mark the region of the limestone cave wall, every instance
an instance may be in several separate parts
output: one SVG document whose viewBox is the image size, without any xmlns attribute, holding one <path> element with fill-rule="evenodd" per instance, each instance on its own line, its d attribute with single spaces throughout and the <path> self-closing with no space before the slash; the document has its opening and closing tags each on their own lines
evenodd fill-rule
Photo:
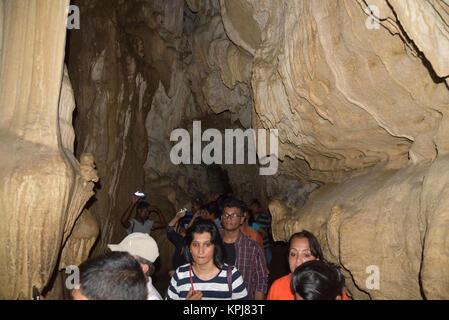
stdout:
<svg viewBox="0 0 449 320">
<path fill-rule="evenodd" d="M 193 120 L 201 120 L 204 128 L 259 128 L 279 130 L 279 169 L 277 175 L 260 177 L 256 167 L 224 166 L 237 195 L 248 198 L 256 196 L 268 203 L 273 217 L 273 233 L 275 240 L 285 240 L 294 232 L 305 228 L 320 235 L 328 258 L 344 267 L 350 292 L 356 298 L 439 298 L 447 296 L 447 282 L 433 283 L 444 265 L 441 231 L 446 214 L 427 197 L 436 198 L 429 190 L 431 173 L 443 166 L 447 147 L 447 109 L 449 101 L 447 73 L 447 9 L 444 3 L 432 1 L 409 2 L 393 1 L 288 1 L 214 0 L 210 1 L 146 1 L 126 2 L 78 1 L 91 33 L 72 34 L 69 65 L 76 89 L 80 111 L 75 123 L 79 137 L 78 152 L 92 152 L 99 161 L 104 157 L 102 180 L 108 193 L 101 189 L 92 208 L 104 225 L 103 246 L 121 231 L 117 221 L 136 185 L 140 183 L 168 213 L 188 202 L 194 194 L 209 194 L 207 172 L 202 165 L 175 166 L 167 159 L 173 143 L 167 138 L 176 127 L 191 130 Z M 378 265 L 381 276 L 380 290 L 366 289 L 366 266 Z M 96 124 L 83 115 L 98 116 Z M 160 233 L 158 243 L 169 246 Z M 89 50 L 75 51 L 88 43 Z"/>
<path fill-rule="evenodd" d="M 170 141 L 170 133 L 178 127 L 192 131 L 193 121 L 201 121 L 202 130 L 215 128 L 223 132 L 227 128 L 248 128 L 252 127 L 253 101 L 250 83 L 251 57 L 231 42 L 225 33 L 218 1 L 187 3 L 183 1 L 79 1 L 72 2 L 79 7 L 83 23 L 80 29 L 71 31 L 67 55 L 67 62 L 75 93 L 77 109 L 74 125 L 76 133 L 76 154 L 87 152 L 94 155 L 100 180 L 96 188 L 95 199 L 87 205 L 100 226 L 100 238 L 94 249 L 94 255 L 104 252 L 108 243 L 118 242 L 126 235 L 120 224 L 120 217 L 128 205 L 133 192 L 140 188 L 147 193 L 149 202 L 159 207 L 168 222 L 179 208 L 189 206 L 191 199 L 200 194 L 206 201 L 212 194 L 224 192 L 224 187 L 216 178 L 222 170 L 228 176 L 234 192 L 248 200 L 255 197 L 266 200 L 265 182 L 257 175 L 258 167 L 253 165 L 224 165 L 214 168 L 203 165 L 174 165 L 170 160 L 170 151 L 174 143 Z M 161 251 L 161 273 L 165 273 L 171 264 L 172 245 L 168 241 L 163 230 L 153 232 Z"/>
<path fill-rule="evenodd" d="M 68 73 L 64 66 L 64 55 L 66 10 L 69 1 L 54 2 L 50 0 L 32 2 L 20 1 L 0 1 L 0 14 L 2 25 L 0 32 L 0 56 L 1 60 L 0 83 L 0 176 L 1 185 L 0 196 L 1 216 L 0 259 L 0 299 L 31 299 L 33 285 L 41 292 L 50 284 L 52 275 L 69 265 L 78 263 L 77 258 L 85 260 L 97 235 L 92 229 L 81 238 L 72 235 L 72 230 L 83 223 L 84 219 L 79 219 L 84 205 L 93 194 L 94 182 L 98 181 L 95 169 L 94 159 L 91 154 L 83 154 L 78 161 L 73 154 L 74 131 L 72 125 L 72 113 L 75 106 Z M 73 246 L 78 246 L 76 258 L 69 254 Z M 90 220 L 89 225 L 95 229 L 95 222 Z M 48 21 L 54 21 L 55 26 Z"/>
<path fill-rule="evenodd" d="M 327 259 L 340 265 L 346 277 L 347 291 L 354 299 L 447 299 L 449 295 L 448 223 L 447 195 L 449 156 L 449 6 L 446 1 L 358 0 L 72 0 L 80 10 L 81 26 L 67 33 L 64 26 L 69 0 L 53 1 L 0 0 L 0 27 L 0 163 L 2 220 L 0 236 L 0 298 L 29 298 L 33 284 L 42 289 L 56 272 L 59 285 L 63 268 L 105 251 L 108 243 L 118 243 L 126 234 L 118 222 L 136 188 L 146 191 L 150 202 L 160 207 L 167 221 L 198 194 L 206 198 L 224 189 L 219 175 L 225 174 L 236 196 L 246 201 L 256 197 L 271 211 L 274 240 L 286 241 L 292 233 L 305 229 L 317 234 Z M 259 175 L 259 165 L 174 165 L 170 160 L 170 132 L 180 127 L 192 132 L 193 121 L 201 121 L 202 129 L 277 129 L 279 134 L 278 172 L 271 176 Z M 173 250 L 162 229 L 153 234 L 161 250 L 161 274 L 167 271 Z M 367 283 L 372 265 L 379 271 L 379 287 L 370 287 Z M 58 23 L 59 29 L 47 21 Z"/>
</svg>

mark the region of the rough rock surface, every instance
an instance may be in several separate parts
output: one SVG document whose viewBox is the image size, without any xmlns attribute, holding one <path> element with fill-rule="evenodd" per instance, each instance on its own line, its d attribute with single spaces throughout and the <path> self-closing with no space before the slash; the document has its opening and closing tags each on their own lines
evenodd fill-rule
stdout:
<svg viewBox="0 0 449 320">
<path fill-rule="evenodd" d="M 206 199 L 212 194 L 222 192 L 224 187 L 211 180 L 222 170 L 227 170 L 233 187 L 238 194 L 246 194 L 246 200 L 256 197 L 265 199 L 262 181 L 250 172 L 257 172 L 257 165 L 224 166 L 213 169 L 202 165 L 173 165 L 170 160 L 170 151 L 175 142 L 170 142 L 170 133 L 177 128 L 183 128 L 191 132 L 193 121 L 201 121 L 203 131 L 210 127 L 223 131 L 227 128 L 251 128 L 253 104 L 250 87 L 252 57 L 232 43 L 227 36 L 222 22 L 219 1 L 139 1 L 73 1 L 79 7 L 83 22 L 81 29 L 71 31 L 68 61 L 78 109 L 75 125 L 77 140 L 76 154 L 87 152 L 94 155 L 101 184 L 96 191 L 96 201 L 90 204 L 89 209 L 100 225 L 101 235 L 93 254 L 105 252 L 107 243 L 117 243 L 126 235 L 119 221 L 130 200 L 131 194 L 137 189 L 142 189 L 149 194 L 148 201 L 161 208 L 167 222 L 172 218 L 177 209 L 190 205 L 190 200 L 199 194 Z M 161 248 L 162 274 L 170 264 L 173 248 L 169 243 L 164 232 L 156 231 L 153 235 Z"/>
<path fill-rule="evenodd" d="M 375 13 L 380 20 L 370 16 L 364 1 L 261 1 L 257 10 L 271 10 L 267 25 L 262 31 L 262 41 L 255 53 L 252 82 L 256 110 L 261 126 L 280 129 L 280 158 L 284 160 L 280 168 L 302 179 L 318 183 L 322 188 L 312 193 L 304 207 L 286 206 L 280 201 L 271 201 L 270 210 L 273 215 L 273 233 L 275 238 L 285 240 L 294 232 L 306 229 L 318 234 L 329 259 L 339 263 L 345 268 L 351 293 L 357 298 L 394 299 L 447 298 L 449 280 L 441 270 L 447 267 L 447 246 L 443 244 L 448 239 L 444 234 L 448 212 L 444 209 L 445 197 L 440 197 L 446 185 L 444 172 L 448 143 L 447 139 L 449 95 L 445 67 L 448 41 L 447 10 L 442 2 L 424 1 L 412 6 L 410 1 L 369 1 L 379 9 Z M 376 265 L 380 270 L 380 289 L 368 290 L 366 267 Z"/>
<path fill-rule="evenodd" d="M 346 276 L 348 292 L 356 299 L 447 299 L 449 290 L 447 237 L 448 213 L 446 204 L 449 140 L 449 59 L 449 18 L 447 1 L 357 0 L 155 0 L 130 1 L 72 0 L 80 8 L 81 30 L 72 30 L 66 59 L 73 88 L 72 92 L 67 72 L 63 78 L 64 29 L 51 27 L 47 21 L 63 24 L 68 1 L 41 0 L 40 4 L 23 0 L 1 0 L 0 9 L 0 107 L 0 167 L 2 220 L 0 244 L 0 270 L 1 298 L 29 298 L 32 285 L 42 288 L 56 271 L 85 259 L 99 229 L 101 235 L 92 255 L 103 253 L 108 243 L 118 243 L 125 234 L 119 220 L 135 189 L 145 189 L 151 202 L 161 208 L 167 221 L 196 194 L 206 197 L 223 189 L 217 179 L 226 171 L 230 186 L 243 201 L 256 197 L 270 204 L 274 240 L 285 240 L 295 232 L 305 228 L 317 235 L 328 259 L 341 265 Z M 279 129 L 279 170 L 275 176 L 259 176 L 257 165 L 174 165 L 170 160 L 170 133 L 178 127 L 191 131 L 194 120 L 201 120 L 202 128 Z M 168 267 L 173 250 L 162 229 L 153 233 L 160 247 L 163 274 Z M 379 288 L 370 289 L 367 283 L 369 266 L 379 267 Z M 97 179 L 96 196 L 87 205 L 89 210 L 79 217 Z M 54 283 L 62 288 L 63 278 L 60 274 Z M 73 119 L 74 95 L 78 107 Z"/>
<path fill-rule="evenodd" d="M 97 159 L 102 186 L 91 209 L 99 221 L 103 233 L 99 251 L 112 239 L 124 236 L 118 221 L 135 186 L 142 185 L 167 212 L 167 219 L 194 195 L 213 193 L 207 170 L 203 165 L 173 165 L 168 159 L 173 142 L 169 141 L 170 132 L 179 127 L 191 132 L 193 120 L 202 120 L 202 128 L 279 129 L 279 170 L 277 176 L 257 176 L 257 167 L 222 165 L 236 194 L 246 200 L 257 197 L 270 203 L 275 239 L 287 239 L 291 233 L 305 227 L 318 234 L 328 257 L 345 267 L 349 291 L 355 298 L 446 298 L 446 282 L 435 280 L 445 266 L 443 229 L 446 213 L 428 187 L 436 179 L 443 193 L 445 184 L 444 175 L 437 175 L 449 150 L 448 137 L 448 13 L 443 1 L 367 1 L 355 0 L 333 1 L 231 0 L 114 2 L 106 7 L 99 1 L 78 1 L 90 33 L 72 33 L 71 48 L 86 48 L 69 59 L 81 112 L 75 122 L 79 141 L 77 152 L 91 152 Z M 365 289 L 366 267 L 377 264 L 381 271 L 380 290 Z M 162 234 L 155 233 L 159 243 L 169 251 L 161 260 L 168 261 L 172 249 Z"/>
<path fill-rule="evenodd" d="M 1 185 L 0 194 L 1 220 L 0 233 L 0 299 L 30 299 L 33 285 L 41 291 L 46 286 L 57 267 L 58 258 L 84 205 L 93 194 L 92 175 L 87 181 L 80 173 L 80 166 L 73 154 L 73 129 L 71 125 L 71 114 L 74 107 L 69 80 L 63 68 L 66 11 L 69 1 L 57 1 L 45 0 L 37 2 L 19 1 L 0 1 L 0 15 L 2 22 L 0 33 L 1 52 L 0 95 L 0 177 Z"/>
</svg>

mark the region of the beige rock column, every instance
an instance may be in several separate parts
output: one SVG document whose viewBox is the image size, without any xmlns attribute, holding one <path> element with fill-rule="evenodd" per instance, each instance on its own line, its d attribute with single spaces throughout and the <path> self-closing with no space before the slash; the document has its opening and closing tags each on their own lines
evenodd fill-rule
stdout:
<svg viewBox="0 0 449 320">
<path fill-rule="evenodd" d="M 0 17 L 3 25 L 0 30 L 0 114 L 0 220 L 0 299 L 30 299 L 33 285 L 41 290 L 47 283 L 56 266 L 63 242 L 69 235 L 75 221 L 85 203 L 92 194 L 93 183 L 81 178 L 79 174 L 78 161 L 68 156 L 67 146 L 63 145 L 60 128 L 58 107 L 62 82 L 68 0 L 41 0 L 37 1 L 19 0 L 0 0 Z M 61 108 L 71 107 L 61 104 Z"/>
</svg>

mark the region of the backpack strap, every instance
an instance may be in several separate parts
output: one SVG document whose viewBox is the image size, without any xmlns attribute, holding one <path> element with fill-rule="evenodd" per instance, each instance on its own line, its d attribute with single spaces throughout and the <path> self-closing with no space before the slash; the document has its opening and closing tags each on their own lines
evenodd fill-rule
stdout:
<svg viewBox="0 0 449 320">
<path fill-rule="evenodd" d="M 233 292 L 232 287 L 232 266 L 228 265 L 227 266 L 227 282 L 229 290 L 230 297 L 232 298 L 232 290 Z"/>
</svg>

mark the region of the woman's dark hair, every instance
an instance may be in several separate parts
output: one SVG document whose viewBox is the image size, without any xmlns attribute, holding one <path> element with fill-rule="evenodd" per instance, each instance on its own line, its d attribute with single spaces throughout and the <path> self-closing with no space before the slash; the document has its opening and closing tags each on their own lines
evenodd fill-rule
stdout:
<svg viewBox="0 0 449 320">
<path fill-rule="evenodd" d="M 149 268 L 147 272 L 146 271 L 146 276 L 151 277 L 154 273 L 156 269 L 155 264 L 150 261 L 140 256 L 137 256 L 136 260 L 141 264 L 145 264 L 148 265 Z"/>
<path fill-rule="evenodd" d="M 293 273 L 290 281 L 292 290 L 301 296 L 305 300 L 335 300 L 340 295 L 341 297 L 344 284 L 344 278 L 336 265 L 320 260 L 312 260 L 304 263 L 297 267 Z"/>
<path fill-rule="evenodd" d="M 201 234 L 207 231 L 211 236 L 211 242 L 214 246 L 214 253 L 213 260 L 214 264 L 217 268 L 221 268 L 224 262 L 225 258 L 225 250 L 223 242 L 220 234 L 218 229 L 213 221 L 207 220 L 201 218 L 197 218 L 190 228 L 187 231 L 185 239 L 185 244 L 184 253 L 186 260 L 190 263 L 194 262 L 192 255 L 190 251 L 190 246 L 194 238 L 194 233 Z"/>
<path fill-rule="evenodd" d="M 146 300 L 148 292 L 146 285 L 146 280 L 139 263 L 132 255 L 127 252 L 111 252 L 101 256 L 95 257 L 84 262 L 79 266 L 80 276 L 80 290 L 82 294 L 90 300 Z"/>
<path fill-rule="evenodd" d="M 306 230 L 302 230 L 301 232 L 298 232 L 292 235 L 289 240 L 289 247 L 290 247 L 293 240 L 297 238 L 304 238 L 308 239 L 310 250 L 312 255 L 316 258 L 320 260 L 325 261 L 322 251 L 321 247 L 317 239 L 313 234 Z"/>
</svg>

